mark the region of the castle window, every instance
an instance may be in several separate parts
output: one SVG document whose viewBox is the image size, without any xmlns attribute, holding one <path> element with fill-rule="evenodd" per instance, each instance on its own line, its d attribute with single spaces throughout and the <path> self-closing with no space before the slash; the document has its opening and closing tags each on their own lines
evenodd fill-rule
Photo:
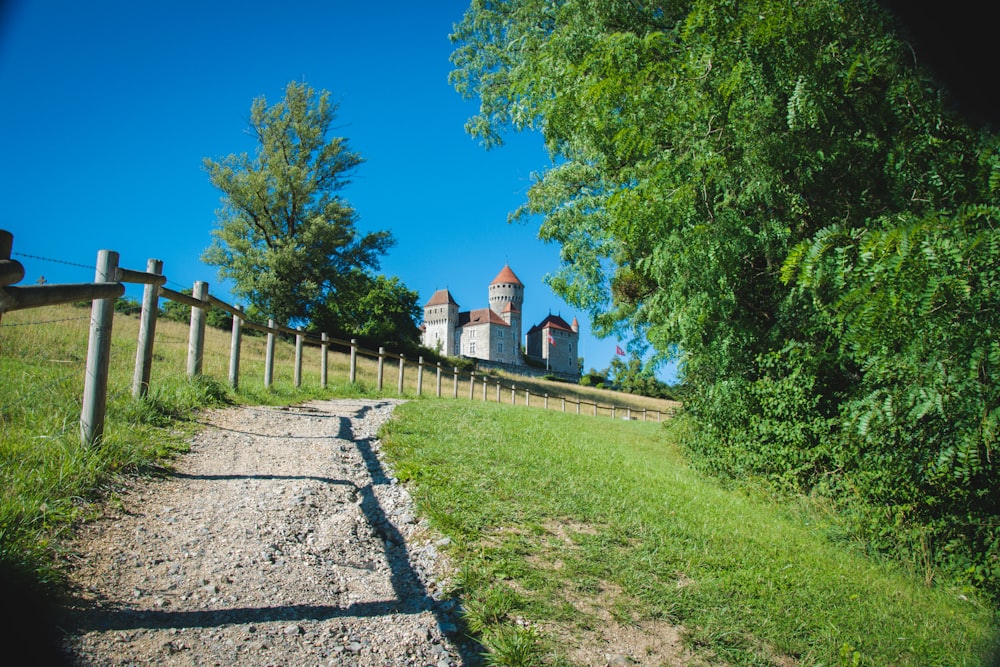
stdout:
<svg viewBox="0 0 1000 667">
<path fill-rule="evenodd" d="M 475 355 L 476 353 L 476 344 L 475 340 L 471 340 L 469 344 L 469 354 L 471 355 Z"/>
<path fill-rule="evenodd" d="M 503 342 L 498 341 L 497 344 L 497 353 L 499 354 L 503 354 L 504 349 Z"/>
</svg>

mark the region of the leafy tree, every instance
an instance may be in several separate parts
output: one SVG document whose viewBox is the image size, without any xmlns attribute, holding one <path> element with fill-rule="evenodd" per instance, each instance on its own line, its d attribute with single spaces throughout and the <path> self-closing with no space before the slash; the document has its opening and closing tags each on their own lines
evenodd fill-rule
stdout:
<svg viewBox="0 0 1000 667">
<path fill-rule="evenodd" d="M 169 320 L 186 323 L 190 322 L 191 314 L 191 307 L 176 301 L 162 299 L 159 317 Z M 219 329 L 232 330 L 232 317 L 224 310 L 217 308 L 212 308 L 207 311 L 205 320 L 207 325 Z M 193 288 L 186 288 L 180 291 L 185 295 L 193 296 Z"/>
<path fill-rule="evenodd" d="M 670 398 L 670 387 L 657 379 L 652 369 L 644 366 L 640 357 L 632 354 L 626 362 L 616 357 L 611 360 L 610 367 L 610 376 L 615 386 L 622 392 L 635 394 L 657 398 Z"/>
<path fill-rule="evenodd" d="M 338 295 L 345 276 L 377 269 L 380 257 L 394 242 L 388 231 L 359 234 L 355 227 L 357 213 L 338 193 L 349 183 L 348 176 L 364 160 L 349 148 L 347 138 L 329 137 L 336 115 L 336 106 L 330 103 L 328 92 L 317 93 L 304 83 L 290 82 L 283 101 L 269 107 L 264 97 L 257 98 L 251 106 L 250 131 L 257 143 L 256 155 L 232 154 L 221 160 L 203 160 L 212 183 L 224 193 L 212 244 L 203 255 L 206 262 L 219 267 L 220 277 L 234 281 L 233 292 L 264 314 L 286 324 L 310 319 L 316 310 Z"/>
<path fill-rule="evenodd" d="M 420 342 L 419 330 L 415 323 L 422 313 L 417 292 L 409 289 L 396 277 L 388 278 L 382 275 L 372 277 L 358 269 L 342 277 L 341 289 L 314 312 L 313 328 L 343 339 L 356 337 L 363 346 L 370 348 L 384 346 L 396 352 L 410 353 L 416 350 Z"/>
<path fill-rule="evenodd" d="M 687 444 L 707 468 L 729 476 L 761 475 L 791 489 L 822 491 L 837 499 L 873 544 L 919 563 L 937 563 L 1000 595 L 1000 484 L 995 453 L 1000 404 L 996 383 L 998 306 L 1000 160 L 996 135 L 966 123 L 905 40 L 894 17 L 869 0 L 741 0 L 683 0 L 643 4 L 625 0 L 474 0 L 455 30 L 452 82 L 460 93 L 480 100 L 480 111 L 466 127 L 488 147 L 501 144 L 505 130 L 541 130 L 554 165 L 538 177 L 513 220 L 540 215 L 540 238 L 560 244 L 563 266 L 548 281 L 569 303 L 589 310 L 599 333 L 646 338 L 663 359 L 681 350 L 688 413 L 698 422 Z"/>
</svg>

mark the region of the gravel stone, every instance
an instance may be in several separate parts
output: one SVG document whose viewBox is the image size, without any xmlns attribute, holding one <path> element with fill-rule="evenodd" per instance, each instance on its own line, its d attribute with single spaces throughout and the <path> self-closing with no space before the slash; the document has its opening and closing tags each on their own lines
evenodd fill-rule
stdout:
<svg viewBox="0 0 1000 667">
<path fill-rule="evenodd" d="M 243 667 L 341 665 L 481 666 L 482 647 L 457 635 L 455 602 L 442 599 L 449 568 L 442 549 L 448 542 L 431 532 L 381 456 L 377 432 L 400 400 L 345 399 L 311 402 L 290 408 L 240 407 L 205 412 L 198 419 L 206 425 L 191 441 L 191 451 L 175 460 L 175 469 L 164 477 L 134 481 L 100 519 L 82 528 L 74 545 L 70 578 L 73 594 L 63 620 L 67 657 L 77 667 L 106 667 L 132 665 L 239 665 Z"/>
</svg>

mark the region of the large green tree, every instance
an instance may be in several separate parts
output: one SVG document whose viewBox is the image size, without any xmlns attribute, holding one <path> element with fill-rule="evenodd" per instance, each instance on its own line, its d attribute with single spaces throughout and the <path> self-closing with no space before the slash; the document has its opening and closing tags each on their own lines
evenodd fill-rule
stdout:
<svg viewBox="0 0 1000 667">
<path fill-rule="evenodd" d="M 998 202 L 1000 175 L 996 135 L 965 124 L 904 38 L 894 18 L 870 0 L 679 0 L 646 3 L 629 0 L 474 0 L 455 31 L 453 83 L 462 94 L 480 100 L 480 111 L 466 127 L 488 146 L 498 145 L 507 130 L 539 129 L 555 165 L 537 178 L 516 218 L 540 215 L 540 238 L 560 244 L 564 266 L 549 281 L 570 303 L 589 310 L 598 331 L 646 338 L 663 357 L 682 350 L 689 413 L 701 427 L 687 444 L 714 470 L 734 476 L 758 474 L 795 489 L 825 491 L 838 499 L 872 543 L 923 563 L 940 563 L 996 591 L 1000 577 L 1000 490 L 995 449 L 1000 414 L 996 334 L 1000 325 Z"/>
<path fill-rule="evenodd" d="M 341 277 L 342 283 L 335 298 L 330 298 L 314 312 L 311 327 L 339 338 L 357 338 L 361 345 L 370 349 L 376 349 L 381 346 L 398 353 L 416 354 L 420 344 L 420 332 L 416 324 L 423 311 L 418 302 L 418 293 L 407 288 L 397 277 L 371 276 L 358 270 Z"/>
<path fill-rule="evenodd" d="M 232 154 L 220 160 L 203 160 L 211 181 L 223 194 L 212 245 L 203 253 L 205 262 L 219 267 L 220 277 L 232 280 L 234 294 L 252 304 L 257 311 L 284 323 L 307 321 L 342 289 L 356 271 L 366 276 L 378 268 L 380 258 L 395 242 L 387 230 L 362 234 L 356 229 L 357 213 L 340 193 L 363 158 L 349 148 L 347 138 L 331 136 L 337 110 L 326 91 L 318 93 L 304 83 L 290 82 L 282 101 L 270 107 L 265 97 L 256 98 L 251 106 L 249 130 L 257 145 L 254 155 Z"/>
</svg>

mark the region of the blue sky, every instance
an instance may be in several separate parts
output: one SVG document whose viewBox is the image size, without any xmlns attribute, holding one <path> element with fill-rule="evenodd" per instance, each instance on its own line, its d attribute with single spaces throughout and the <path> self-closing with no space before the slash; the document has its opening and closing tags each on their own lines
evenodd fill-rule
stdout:
<svg viewBox="0 0 1000 667">
<path fill-rule="evenodd" d="M 0 191 L 3 210 L 0 226 L 15 234 L 14 251 L 60 260 L 68 264 L 17 257 L 26 265 L 26 282 L 88 282 L 94 272 L 70 264 L 93 265 L 98 249 L 118 250 L 123 267 L 142 269 L 150 256 L 163 260 L 169 286 L 179 290 L 205 279 L 214 293 L 228 299 L 228 288 L 199 257 L 209 244 L 220 194 L 209 182 L 201 160 L 255 149 L 245 130 L 252 100 L 262 95 L 274 104 L 292 79 L 329 92 L 338 105 L 338 131 L 366 159 L 343 194 L 358 211 L 361 231 L 390 229 L 398 242 L 382 261 L 381 272 L 397 276 L 425 302 L 436 289 L 448 287 L 463 309 L 486 307 L 488 284 L 507 262 L 525 285 L 525 321 L 534 324 L 551 312 L 582 323 L 581 351 L 587 369 L 607 367 L 621 341 L 592 337 L 588 318 L 553 294 L 542 279 L 559 267 L 559 248 L 537 240 L 537 223 L 508 225 L 507 214 L 523 202 L 533 174 L 551 164 L 538 135 L 510 135 L 507 146 L 487 152 L 464 132 L 464 122 L 477 108 L 460 97 L 447 82 L 453 46 L 447 37 L 469 3 L 463 0 L 365 3 L 341 1 L 225 2 L 179 0 L 174 2 L 9 0 L 0 18 Z M 672 367 L 659 374 L 673 382 Z"/>
</svg>

